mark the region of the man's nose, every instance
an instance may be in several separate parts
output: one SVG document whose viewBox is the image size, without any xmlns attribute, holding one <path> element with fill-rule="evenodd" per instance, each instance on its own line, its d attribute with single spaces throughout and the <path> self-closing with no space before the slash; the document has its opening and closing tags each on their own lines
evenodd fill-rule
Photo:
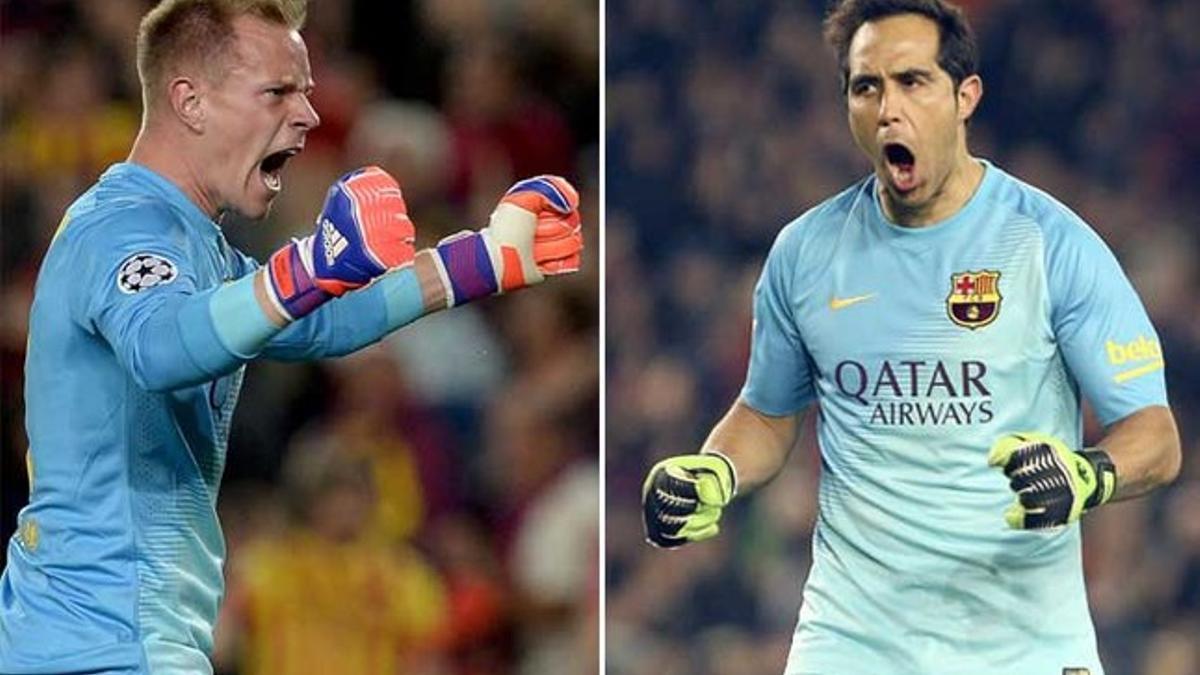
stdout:
<svg viewBox="0 0 1200 675">
<path fill-rule="evenodd" d="M 878 111 L 878 122 L 879 126 L 887 126 L 900 120 L 903 107 L 902 95 L 891 86 L 885 84 L 882 89 L 880 95 L 880 101 Z"/>
<path fill-rule="evenodd" d="M 307 131 L 314 129 L 321 124 L 321 119 L 312 104 L 307 95 L 300 94 L 300 107 L 292 123 L 293 126 Z"/>
</svg>

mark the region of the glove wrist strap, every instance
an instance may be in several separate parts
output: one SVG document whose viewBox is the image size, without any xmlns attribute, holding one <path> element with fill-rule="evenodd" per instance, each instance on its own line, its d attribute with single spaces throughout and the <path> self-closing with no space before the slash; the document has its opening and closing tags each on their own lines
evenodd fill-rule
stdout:
<svg viewBox="0 0 1200 675">
<path fill-rule="evenodd" d="M 1086 449 L 1078 453 L 1092 466 L 1096 479 L 1096 488 L 1084 504 L 1084 509 L 1089 510 L 1108 502 L 1115 492 L 1117 479 L 1115 466 L 1109 454 L 1100 447 Z"/>
<path fill-rule="evenodd" d="M 316 285 L 311 268 L 311 262 L 304 259 L 302 247 L 311 245 L 311 237 L 300 240 L 294 240 L 288 245 L 275 252 L 269 260 L 267 266 L 268 294 L 275 307 L 289 322 L 297 320 L 310 313 L 333 297 L 333 296 Z"/>
<path fill-rule="evenodd" d="M 723 460 L 728 467 L 731 486 L 730 497 L 731 501 L 737 495 L 738 485 L 738 480 L 737 471 L 731 459 L 721 451 L 717 449 L 705 449 L 700 454 L 715 456 Z"/>
<path fill-rule="evenodd" d="M 436 250 L 447 292 L 448 307 L 456 306 L 479 298 L 496 294 L 500 289 L 493 260 L 484 236 L 477 232 L 466 232 L 443 239 L 437 246 Z"/>
</svg>

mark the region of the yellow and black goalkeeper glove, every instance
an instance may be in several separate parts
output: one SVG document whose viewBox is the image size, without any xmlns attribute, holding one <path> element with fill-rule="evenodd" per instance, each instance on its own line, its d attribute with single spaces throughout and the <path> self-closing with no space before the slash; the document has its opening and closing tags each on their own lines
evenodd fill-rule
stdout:
<svg viewBox="0 0 1200 675">
<path fill-rule="evenodd" d="M 642 494 L 644 521 L 647 541 L 661 548 L 675 548 L 687 543 L 711 538 L 718 533 L 720 513 L 736 493 L 736 474 L 729 459 L 717 452 L 673 457 L 662 460 L 651 469 L 644 482 Z"/>
<path fill-rule="evenodd" d="M 1113 495 L 1116 485 L 1115 467 L 1107 453 L 1097 448 L 1076 452 L 1054 437 L 1038 432 L 1003 435 L 992 447 L 988 456 L 988 465 L 1003 469 L 1017 498 L 1005 512 L 1005 521 L 1013 529 L 1039 529 L 1057 527 L 1076 521 L 1083 513 L 1107 502 Z"/>
</svg>

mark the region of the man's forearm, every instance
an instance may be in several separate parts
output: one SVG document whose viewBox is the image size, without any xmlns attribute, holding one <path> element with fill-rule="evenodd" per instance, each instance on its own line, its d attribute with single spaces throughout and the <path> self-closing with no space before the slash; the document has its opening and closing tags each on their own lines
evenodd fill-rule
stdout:
<svg viewBox="0 0 1200 675">
<path fill-rule="evenodd" d="M 421 297 L 421 310 L 417 316 L 447 308 L 447 296 L 444 283 L 441 278 L 434 260 L 436 253 L 433 249 L 425 249 L 416 254 L 411 271 L 416 275 Z M 255 286 L 255 297 L 259 308 L 272 324 L 282 328 L 289 322 L 270 301 L 266 288 L 266 268 L 262 268 L 256 275 Z M 403 274 L 403 269 L 389 273 L 384 276 Z"/>
<path fill-rule="evenodd" d="M 1181 459 L 1180 441 L 1174 418 L 1169 408 L 1162 406 L 1152 406 L 1141 410 L 1111 425 L 1105 436 L 1097 445 L 1108 453 L 1116 469 L 1116 489 L 1112 501 L 1137 497 L 1174 480 L 1179 472 Z"/>
<path fill-rule="evenodd" d="M 448 304 L 448 295 L 445 283 L 442 278 L 436 262 L 437 252 L 433 249 L 425 249 L 417 253 L 414 263 L 414 271 L 419 282 L 425 314 L 447 308 Z"/>
<path fill-rule="evenodd" d="M 437 261 L 438 252 L 434 249 L 425 249 L 416 253 L 412 264 L 389 272 L 376 279 L 370 286 L 350 292 L 319 307 L 309 315 L 287 327 L 266 346 L 265 355 L 282 360 L 300 360 L 341 356 L 356 351 L 429 314 L 446 309 L 450 306 L 447 282 Z"/>
<path fill-rule="evenodd" d="M 344 356 L 374 343 L 396 330 L 432 312 L 445 308 L 445 303 L 430 286 L 429 277 L 422 274 L 424 251 L 416 256 L 415 264 L 386 273 L 368 287 L 348 293 L 323 305 L 307 316 L 287 327 L 268 343 L 263 353 L 268 357 L 287 361 Z M 435 276 L 431 283 L 440 285 Z"/>
<path fill-rule="evenodd" d="M 738 493 L 742 493 L 753 489 L 770 480 L 779 472 L 796 440 L 799 426 L 796 416 L 775 417 L 766 415 L 751 408 L 738 400 L 715 426 L 703 446 L 703 451 L 718 451 L 728 457 L 735 467 Z"/>
</svg>

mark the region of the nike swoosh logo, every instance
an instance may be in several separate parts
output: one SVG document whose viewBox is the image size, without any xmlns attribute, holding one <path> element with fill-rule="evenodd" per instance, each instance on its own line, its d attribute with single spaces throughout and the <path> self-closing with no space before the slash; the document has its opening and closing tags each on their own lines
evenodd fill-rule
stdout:
<svg viewBox="0 0 1200 675">
<path fill-rule="evenodd" d="M 875 297 L 876 293 L 861 295 L 844 298 L 832 298 L 829 304 L 831 310 L 837 311 L 858 303 L 869 300 Z"/>
</svg>

